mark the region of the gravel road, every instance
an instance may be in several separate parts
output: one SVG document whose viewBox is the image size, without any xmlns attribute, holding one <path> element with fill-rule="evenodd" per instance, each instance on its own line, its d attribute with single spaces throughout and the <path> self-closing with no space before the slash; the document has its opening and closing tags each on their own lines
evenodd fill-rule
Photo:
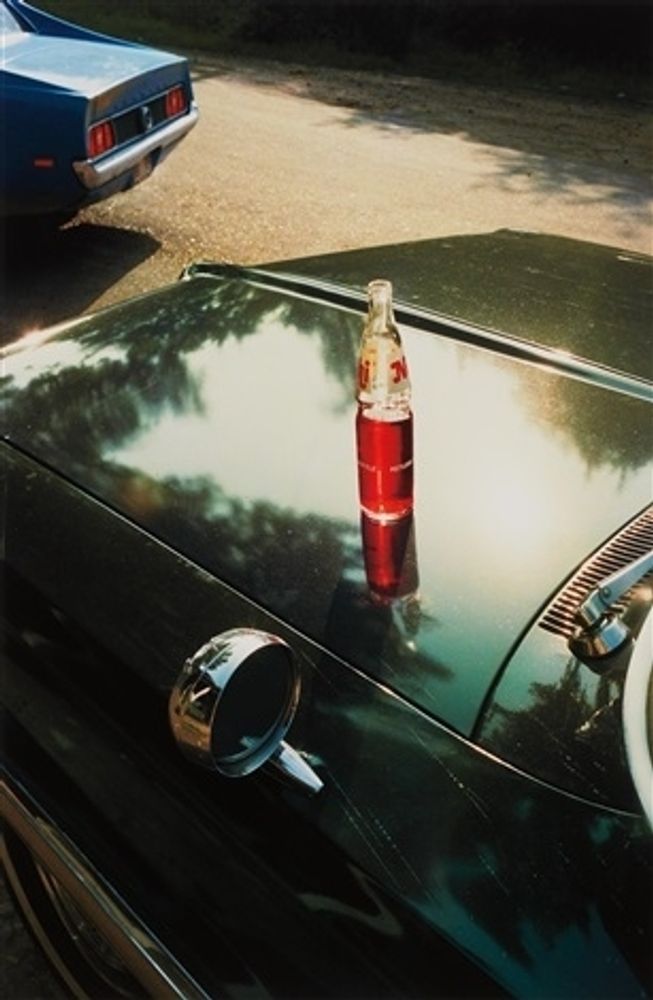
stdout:
<svg viewBox="0 0 653 1000">
<path fill-rule="evenodd" d="M 81 214 L 71 225 L 38 237 L 20 231 L 10 234 L 4 277 L 4 303 L 0 344 L 25 332 L 137 294 L 175 279 L 184 265 L 195 259 L 256 263 L 375 244 L 489 231 L 507 227 L 541 231 L 645 252 L 652 250 L 651 114 L 618 95 L 607 105 L 576 101 L 571 94 L 505 93 L 430 81 L 255 63 L 194 60 L 194 74 L 202 122 L 152 179 L 132 192 Z M 7 1000 L 38 1000 L 63 995 L 32 955 L 5 896 L 0 896 L 1 946 L 5 961 L 0 988 Z"/>
<path fill-rule="evenodd" d="M 264 63 L 194 60 L 194 77 L 202 117 L 196 129 L 151 179 L 129 193 L 82 213 L 72 225 L 37 240 L 19 233 L 10 246 L 3 338 L 135 295 L 175 279 L 184 265 L 198 258 L 244 263 L 256 263 L 368 245 L 511 228 L 537 230 L 625 248 L 651 252 L 653 189 L 650 167 L 653 144 L 650 109 L 617 97 L 610 103 L 579 102 L 567 94 L 507 93 L 423 80 Z"/>
</svg>

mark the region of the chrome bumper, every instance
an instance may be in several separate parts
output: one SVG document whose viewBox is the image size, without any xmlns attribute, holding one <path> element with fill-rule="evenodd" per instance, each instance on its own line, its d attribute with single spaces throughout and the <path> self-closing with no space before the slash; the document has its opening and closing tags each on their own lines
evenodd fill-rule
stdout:
<svg viewBox="0 0 653 1000">
<path fill-rule="evenodd" d="M 91 160 L 73 161 L 73 167 L 78 178 L 87 189 L 92 190 L 102 186 L 134 168 L 146 157 L 155 150 L 165 148 L 181 140 L 195 125 L 199 116 L 198 108 L 194 103 L 187 114 L 147 134 L 136 143 L 96 161 Z"/>
</svg>

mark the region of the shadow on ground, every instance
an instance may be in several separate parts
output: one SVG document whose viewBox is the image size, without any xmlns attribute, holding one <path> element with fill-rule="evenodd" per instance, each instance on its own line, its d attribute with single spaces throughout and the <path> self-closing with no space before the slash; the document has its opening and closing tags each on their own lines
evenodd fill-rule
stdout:
<svg viewBox="0 0 653 1000">
<path fill-rule="evenodd" d="M 8 343 L 28 330 L 45 327 L 80 314 L 104 292 L 122 277 L 156 252 L 161 244 L 147 233 L 84 223 L 64 228 L 25 220 L 15 220 L 4 227 L 0 265 L 0 300 L 2 304 L 0 324 L 0 344 Z"/>
<path fill-rule="evenodd" d="M 0 967 L 0 995 L 8 1000 L 42 1000 L 69 1000 L 70 995 L 55 977 L 50 967 L 35 943 L 25 929 L 19 916 L 4 879 L 0 873 L 0 950 L 4 959 Z"/>
<path fill-rule="evenodd" d="M 516 180 L 545 197 L 553 193 L 564 196 L 571 203 L 583 204 L 595 197 L 622 210 L 646 212 L 653 193 L 650 156 L 652 136 L 649 104 L 628 100 L 625 95 L 617 95 L 611 100 L 596 100 L 544 89 L 486 88 L 422 77 L 393 75 L 253 60 L 240 62 L 199 56 L 192 59 L 194 81 L 221 77 L 260 87 L 272 87 L 289 95 L 330 105 L 349 128 L 371 127 L 391 133 L 397 142 L 411 135 L 455 136 L 484 147 L 496 166 L 497 178 L 508 189 Z M 600 187 L 598 194 L 587 188 Z"/>
</svg>

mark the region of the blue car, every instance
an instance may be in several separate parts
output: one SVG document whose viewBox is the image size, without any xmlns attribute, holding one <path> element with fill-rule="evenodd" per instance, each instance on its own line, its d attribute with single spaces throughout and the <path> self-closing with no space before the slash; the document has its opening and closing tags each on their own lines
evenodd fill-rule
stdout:
<svg viewBox="0 0 653 1000">
<path fill-rule="evenodd" d="M 2 102 L 0 125 L 0 212 L 3 216 L 53 213 L 74 214 L 79 208 L 128 189 L 145 179 L 194 125 L 198 117 L 186 58 L 92 32 L 43 12 L 20 0 L 0 0 L 0 95 Z"/>
</svg>

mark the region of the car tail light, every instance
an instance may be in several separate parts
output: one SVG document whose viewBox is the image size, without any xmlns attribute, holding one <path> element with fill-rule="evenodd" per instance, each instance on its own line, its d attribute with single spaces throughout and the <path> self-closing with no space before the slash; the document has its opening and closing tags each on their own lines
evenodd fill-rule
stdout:
<svg viewBox="0 0 653 1000">
<path fill-rule="evenodd" d="M 107 152 L 116 145 L 116 140 L 113 126 L 110 121 L 104 121 L 91 126 L 88 132 L 87 143 L 89 156 L 93 158 L 97 157 Z"/>
<path fill-rule="evenodd" d="M 185 91 L 183 86 L 177 86 L 165 94 L 165 113 L 168 118 L 181 114 L 187 110 L 188 105 Z"/>
</svg>

